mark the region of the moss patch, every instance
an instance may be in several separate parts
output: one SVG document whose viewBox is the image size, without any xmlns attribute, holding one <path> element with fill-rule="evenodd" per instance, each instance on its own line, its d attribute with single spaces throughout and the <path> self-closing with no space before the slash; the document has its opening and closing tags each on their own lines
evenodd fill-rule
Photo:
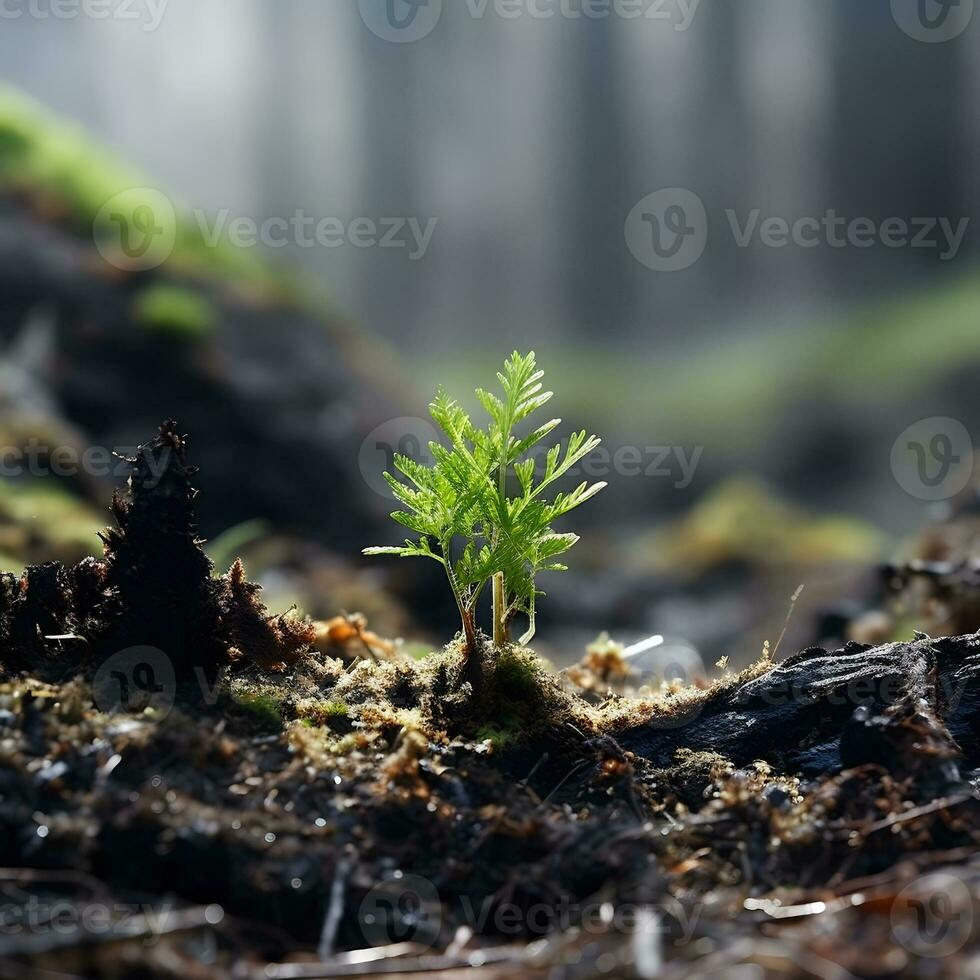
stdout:
<svg viewBox="0 0 980 980">
<path fill-rule="evenodd" d="M 169 339 L 196 341 L 206 338 L 211 332 L 216 320 L 216 311 L 211 302 L 198 293 L 182 287 L 164 284 L 157 284 L 141 292 L 134 301 L 133 313 L 135 321 L 148 330 Z"/>
<path fill-rule="evenodd" d="M 631 551 L 631 558 L 640 565 L 674 573 L 696 574 L 722 563 L 740 561 L 756 566 L 803 565 L 830 562 L 870 562 L 881 556 L 884 537 L 861 520 L 841 515 L 811 515 L 783 501 L 758 479 L 738 476 L 720 484 L 679 521 L 667 528 L 638 536 Z"/>
<path fill-rule="evenodd" d="M 27 481 L 0 480 L 0 551 L 9 558 L 3 566 L 7 570 L 46 560 L 77 561 L 87 556 L 97 556 L 101 551 L 96 535 L 104 523 L 97 511 L 72 495 L 63 487 L 49 479 L 41 478 Z"/>
<path fill-rule="evenodd" d="M 261 725 L 267 727 L 280 728 L 283 722 L 282 707 L 283 703 L 278 692 L 259 689 L 251 691 L 240 691 L 235 694 L 234 701 L 238 708 Z"/>
<path fill-rule="evenodd" d="M 351 728 L 348 706 L 344 702 L 337 700 L 331 700 L 325 701 L 313 699 L 305 699 L 297 705 L 297 715 L 304 723 L 311 727 L 326 727 L 336 732 L 348 732 Z"/>
<path fill-rule="evenodd" d="M 64 223 L 91 241 L 93 222 L 106 203 L 123 192 L 128 192 L 127 211 L 135 205 L 135 194 L 142 188 L 156 193 L 153 179 L 125 166 L 86 135 L 81 128 L 62 119 L 13 88 L 0 86 L 0 189 L 28 196 L 43 213 Z M 198 225 L 189 215 L 177 214 L 174 250 L 163 268 L 192 277 L 216 281 L 254 297 L 271 300 L 298 301 L 301 291 L 292 277 L 267 265 L 253 250 L 240 249 L 223 242 L 213 246 L 206 242 Z"/>
</svg>

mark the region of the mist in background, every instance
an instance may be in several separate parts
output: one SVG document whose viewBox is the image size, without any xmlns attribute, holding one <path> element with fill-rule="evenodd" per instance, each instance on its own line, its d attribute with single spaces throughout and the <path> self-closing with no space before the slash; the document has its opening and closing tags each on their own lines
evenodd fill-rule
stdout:
<svg viewBox="0 0 980 980">
<path fill-rule="evenodd" d="M 385 1 L 170 0 L 155 31 L 145 21 L 13 18 L 0 22 L 0 76 L 89 130 L 190 208 L 262 220 L 302 211 L 313 217 L 438 219 L 428 250 L 413 261 L 407 249 L 286 247 L 276 257 L 304 266 L 359 325 L 386 340 L 426 394 L 433 380 L 478 381 L 511 347 L 537 348 L 573 422 L 600 427 L 612 444 L 701 449 L 697 479 L 679 489 L 677 479 L 623 481 L 606 505 L 616 513 L 682 510 L 725 475 L 754 470 L 805 503 L 861 511 L 899 530 L 920 521 L 923 505 L 896 486 L 887 461 L 893 438 L 922 416 L 952 415 L 970 424 L 977 353 L 972 305 L 942 300 L 971 282 L 979 242 L 972 224 L 952 257 L 939 248 L 798 246 L 737 245 L 728 219 L 822 217 L 831 209 L 848 220 L 928 217 L 959 222 L 977 215 L 980 142 L 980 24 L 971 21 L 957 38 L 934 44 L 911 37 L 889 0 L 761 0 L 643 3 L 644 16 L 589 18 L 579 2 L 499 5 L 452 0 L 415 12 L 419 19 L 442 13 L 424 38 L 397 44 L 372 29 L 385 14 Z M 623 225 L 638 201 L 661 188 L 685 188 L 704 202 L 710 230 L 703 256 L 680 272 L 651 271 L 632 254 Z M 912 319 L 891 330 L 908 303 L 916 304 Z"/>
</svg>

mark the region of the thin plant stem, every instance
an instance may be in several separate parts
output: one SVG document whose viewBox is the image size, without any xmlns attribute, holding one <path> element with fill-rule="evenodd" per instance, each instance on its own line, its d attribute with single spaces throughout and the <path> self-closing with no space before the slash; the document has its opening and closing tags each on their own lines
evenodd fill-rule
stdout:
<svg viewBox="0 0 980 980">
<path fill-rule="evenodd" d="M 508 642 L 508 631 L 506 619 L 505 590 L 504 573 L 498 572 L 493 575 L 493 638 L 494 646 L 498 651 Z"/>
</svg>

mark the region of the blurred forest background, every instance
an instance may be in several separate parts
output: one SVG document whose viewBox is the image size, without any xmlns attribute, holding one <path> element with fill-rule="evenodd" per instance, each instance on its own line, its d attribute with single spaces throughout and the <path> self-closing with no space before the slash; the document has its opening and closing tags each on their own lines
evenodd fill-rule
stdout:
<svg viewBox="0 0 980 980">
<path fill-rule="evenodd" d="M 980 22 L 945 43 L 923 43 L 902 29 L 890 0 L 717 0 L 661 6 L 665 18 L 584 17 L 556 16 L 473 16 L 474 4 L 447 0 L 431 33 L 411 43 L 393 43 L 369 28 L 385 0 L 169 0 L 154 31 L 141 21 L 20 17 L 0 21 L 0 79 L 48 108 L 33 130 L 16 95 L 0 120 L 0 159 L 11 193 L 4 207 L 3 335 L 8 345 L 6 425 L 32 400 L 88 441 L 117 446 L 148 437 L 147 420 L 175 414 L 190 431 L 201 475 L 204 532 L 213 539 L 232 528 L 229 548 L 249 541 L 268 587 L 287 600 L 310 580 L 308 552 L 263 549 L 256 519 L 320 545 L 333 557 L 315 560 L 327 609 L 366 604 L 392 630 L 439 629 L 442 619 L 417 613 L 420 595 L 389 569 L 403 612 L 395 615 L 348 583 L 382 573 L 357 566 L 357 549 L 384 533 L 384 503 L 357 471 L 362 441 L 385 419 L 417 415 L 438 382 L 461 394 L 483 383 L 511 348 L 536 349 L 568 422 L 600 431 L 612 449 L 672 447 L 670 475 L 616 475 L 595 508 L 596 529 L 555 599 L 562 625 L 681 634 L 712 654 L 759 647 L 800 582 L 812 584 L 813 606 L 794 627 L 804 641 L 824 604 L 854 588 L 852 575 L 889 558 L 924 521 L 948 516 L 900 486 L 889 459 L 898 434 L 923 417 L 952 417 L 971 430 L 978 409 L 980 136 Z M 88 142 L 190 211 L 287 220 L 299 208 L 312 217 L 438 219 L 429 248 L 414 260 L 407 249 L 289 246 L 248 260 L 299 271 L 328 301 L 304 300 L 301 318 L 329 321 L 321 341 L 283 326 L 298 316 L 208 291 L 215 323 L 207 356 L 174 344 L 119 353 L 133 306 L 106 304 L 65 273 L 66 241 L 82 244 L 100 200 L 126 185 L 82 152 L 72 125 L 85 130 Z M 725 213 L 806 217 L 970 219 L 955 256 L 936 248 L 737 246 Z M 652 272 L 631 254 L 623 222 L 644 196 L 670 186 L 694 191 L 710 216 L 704 257 L 682 272 Z M 36 202 L 77 186 L 72 168 L 100 178 L 73 198 L 74 222 Z M 27 261 L 37 217 L 67 233 L 55 259 L 45 236 Z M 174 262 L 151 274 L 186 292 L 202 289 Z M 139 275 L 101 285 L 129 301 L 146 284 Z M 71 487 L 72 494 L 103 506 L 106 489 Z M 11 559 L 47 557 L 15 537 Z M 676 449 L 698 464 L 685 482 Z M 262 477 L 249 467 L 260 442 Z"/>
</svg>

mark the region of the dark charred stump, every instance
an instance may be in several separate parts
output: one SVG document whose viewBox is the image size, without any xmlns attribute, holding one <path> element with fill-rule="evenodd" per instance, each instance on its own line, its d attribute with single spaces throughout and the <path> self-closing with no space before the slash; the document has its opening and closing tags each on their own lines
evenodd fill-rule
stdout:
<svg viewBox="0 0 980 980">
<path fill-rule="evenodd" d="M 153 441 L 140 447 L 131 460 L 127 491 L 114 497 L 113 510 L 118 526 L 102 532 L 105 545 L 105 570 L 103 585 L 107 599 L 104 631 L 96 646 L 106 655 L 127 647 L 143 645 L 159 648 L 172 662 L 178 680 L 193 680 L 195 667 L 211 678 L 227 658 L 227 649 L 221 638 L 217 600 L 218 583 L 211 576 L 213 565 L 201 548 L 194 511 L 195 490 L 190 481 L 197 470 L 187 464 L 186 442 L 173 421 L 167 421 Z"/>
<path fill-rule="evenodd" d="M 7 672 L 29 671 L 61 679 L 78 669 L 96 670 L 111 656 L 134 647 L 152 647 L 171 663 L 176 684 L 202 691 L 202 681 L 212 682 L 222 667 L 239 657 L 273 670 L 294 662 L 314 639 L 312 625 L 289 615 L 269 616 L 259 597 L 260 586 L 247 582 L 242 564 L 236 563 L 229 574 L 218 579 L 198 537 L 194 505 L 196 493 L 191 481 L 197 470 L 188 463 L 186 441 L 173 421 L 167 421 L 153 441 L 141 447 L 129 462 L 130 474 L 125 492 L 115 494 L 112 509 L 117 525 L 103 531 L 104 559 L 89 558 L 68 569 L 56 562 L 28 568 L 20 580 L 9 574 L 0 575 L 0 662 Z"/>
</svg>

